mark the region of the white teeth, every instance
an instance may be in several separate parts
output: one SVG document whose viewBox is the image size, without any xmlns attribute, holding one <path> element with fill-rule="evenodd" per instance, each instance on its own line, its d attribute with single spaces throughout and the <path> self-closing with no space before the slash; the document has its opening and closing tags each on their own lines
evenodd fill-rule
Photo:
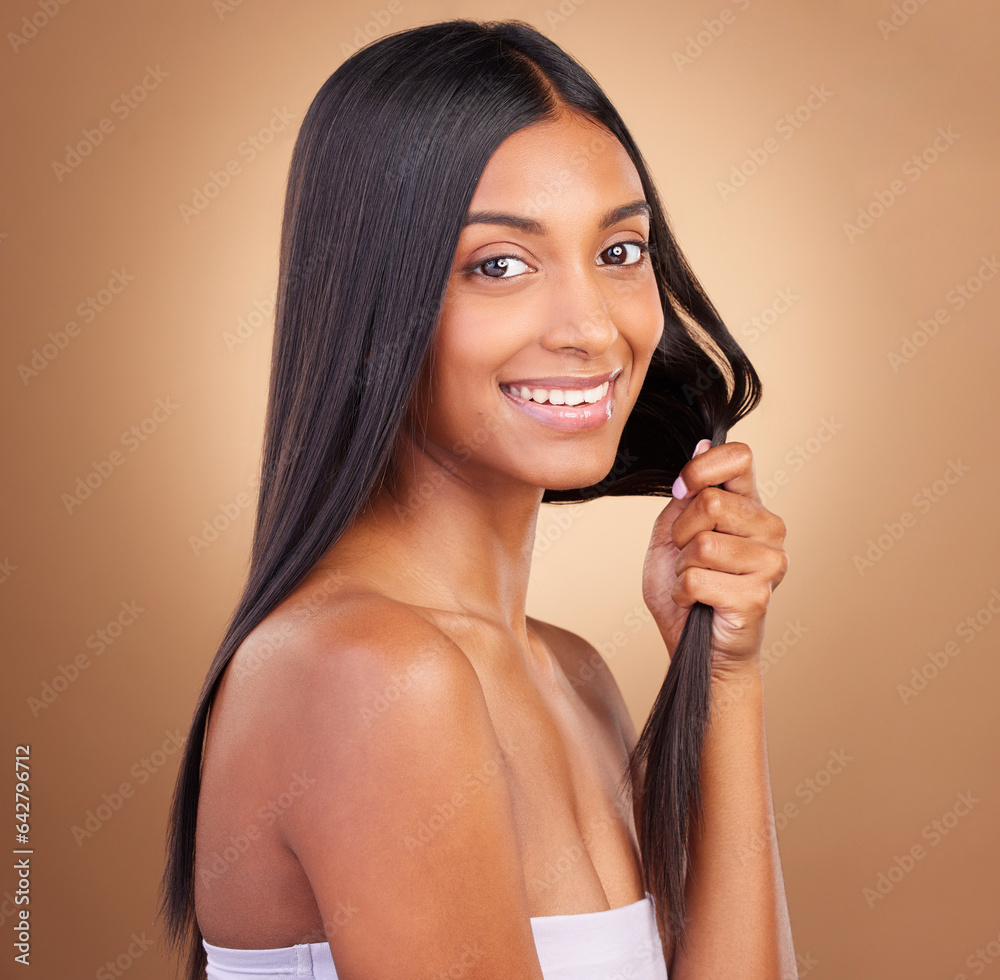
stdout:
<svg viewBox="0 0 1000 980">
<path fill-rule="evenodd" d="M 514 394 L 519 394 L 524 400 L 531 400 L 537 403 L 549 403 L 555 405 L 562 405 L 575 406 L 584 402 L 593 403 L 602 399 L 607 392 L 611 382 L 607 381 L 593 389 L 531 389 L 525 386 L 514 388 L 507 386 L 500 386 L 505 390 Z"/>
</svg>

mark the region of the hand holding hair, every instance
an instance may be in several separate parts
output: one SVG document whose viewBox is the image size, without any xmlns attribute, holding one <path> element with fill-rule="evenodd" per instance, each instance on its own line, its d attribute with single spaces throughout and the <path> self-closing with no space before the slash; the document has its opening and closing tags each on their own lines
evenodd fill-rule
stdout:
<svg viewBox="0 0 1000 980">
<path fill-rule="evenodd" d="M 784 521 L 764 507 L 756 488 L 752 452 L 745 443 L 731 442 L 711 447 L 708 439 L 702 439 L 674 485 L 674 497 L 657 517 L 644 563 L 643 598 L 658 624 L 671 658 L 692 606 L 698 601 L 712 607 L 712 671 L 755 663 L 763 641 L 765 615 L 773 589 L 781 582 L 788 568 L 788 557 L 782 547 L 786 531 Z"/>
<path fill-rule="evenodd" d="M 629 777 L 638 784 L 640 814 L 636 825 L 650 891 L 662 897 L 658 911 L 677 947 L 687 947 L 686 885 L 691 858 L 689 827 L 702 819 L 701 763 L 706 729 L 709 723 L 713 681 L 739 670 L 758 670 L 766 613 L 772 591 L 785 575 L 789 561 L 782 547 L 786 531 L 784 522 L 764 507 L 757 492 L 751 449 L 742 442 L 725 443 L 725 425 L 715 426 L 713 440 L 701 439 L 672 486 L 673 497 L 655 521 L 643 567 L 643 597 L 658 626 L 672 662 L 628 764 Z"/>
</svg>

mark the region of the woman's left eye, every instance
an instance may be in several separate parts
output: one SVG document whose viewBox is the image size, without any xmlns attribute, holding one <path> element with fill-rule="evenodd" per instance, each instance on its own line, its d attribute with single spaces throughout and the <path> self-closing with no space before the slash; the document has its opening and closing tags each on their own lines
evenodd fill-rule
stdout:
<svg viewBox="0 0 1000 980">
<path fill-rule="evenodd" d="M 622 266 L 638 265 L 642 263 L 648 250 L 648 243 L 639 240 L 616 243 L 600 254 L 611 256 L 611 261 L 603 264 L 617 265 Z M 631 254 L 631 261 L 628 260 Z"/>
</svg>

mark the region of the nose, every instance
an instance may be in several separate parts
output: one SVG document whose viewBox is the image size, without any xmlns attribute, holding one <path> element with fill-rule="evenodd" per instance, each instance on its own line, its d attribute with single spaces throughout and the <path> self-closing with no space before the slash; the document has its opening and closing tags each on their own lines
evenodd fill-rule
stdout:
<svg viewBox="0 0 1000 980">
<path fill-rule="evenodd" d="M 590 358 L 598 358 L 609 349 L 619 335 L 612 316 L 615 305 L 604 295 L 596 275 L 581 269 L 561 276 L 552 287 L 546 329 L 542 338 L 542 345 L 553 351 L 564 353 L 574 352 Z"/>
</svg>

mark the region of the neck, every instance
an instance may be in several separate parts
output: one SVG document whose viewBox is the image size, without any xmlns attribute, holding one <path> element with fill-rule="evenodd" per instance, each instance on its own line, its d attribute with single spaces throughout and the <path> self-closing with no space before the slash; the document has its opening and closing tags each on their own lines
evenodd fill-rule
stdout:
<svg viewBox="0 0 1000 980">
<path fill-rule="evenodd" d="M 398 468 L 394 487 L 380 491 L 325 557 L 324 563 L 340 566 L 352 577 L 403 602 L 475 616 L 507 627 L 527 644 L 526 597 L 538 512 L 544 490 L 465 463 L 459 471 L 454 462 L 436 458 L 432 449 L 409 444 L 411 462 Z"/>
</svg>

